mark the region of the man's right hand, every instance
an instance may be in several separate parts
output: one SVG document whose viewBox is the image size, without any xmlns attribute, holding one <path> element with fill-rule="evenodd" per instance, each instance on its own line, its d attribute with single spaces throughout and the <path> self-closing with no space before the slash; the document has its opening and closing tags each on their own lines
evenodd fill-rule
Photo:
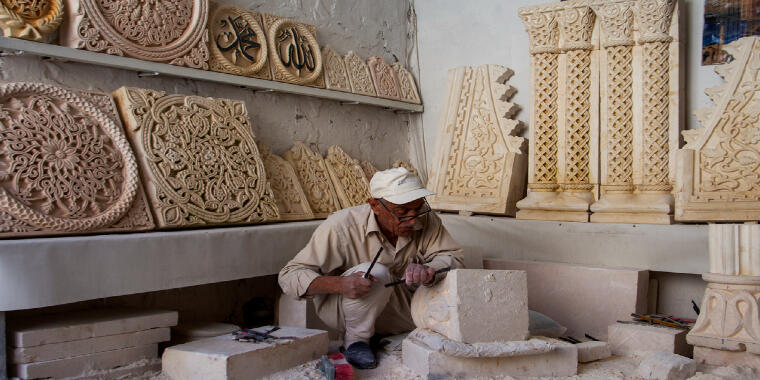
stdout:
<svg viewBox="0 0 760 380">
<path fill-rule="evenodd" d="M 351 299 L 355 299 L 363 297 L 371 290 L 372 283 L 378 280 L 370 275 L 367 279 L 362 277 L 365 272 L 357 272 L 350 275 L 341 277 L 341 294 L 346 297 Z"/>
</svg>

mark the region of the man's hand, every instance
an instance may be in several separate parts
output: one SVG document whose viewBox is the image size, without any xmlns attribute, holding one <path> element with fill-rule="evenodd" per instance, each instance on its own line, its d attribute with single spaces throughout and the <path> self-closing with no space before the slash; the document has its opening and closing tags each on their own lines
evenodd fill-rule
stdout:
<svg viewBox="0 0 760 380">
<path fill-rule="evenodd" d="M 422 284 L 429 284 L 434 280 L 435 276 L 435 270 L 425 265 L 412 263 L 408 265 L 405 271 L 405 282 L 407 286 L 416 287 Z"/>
<path fill-rule="evenodd" d="M 363 297 L 371 290 L 372 282 L 376 282 L 378 280 L 370 275 L 367 279 L 362 277 L 365 272 L 357 272 L 347 276 L 342 276 L 340 282 L 341 290 L 341 294 L 346 297 L 351 299 L 355 299 Z"/>
</svg>

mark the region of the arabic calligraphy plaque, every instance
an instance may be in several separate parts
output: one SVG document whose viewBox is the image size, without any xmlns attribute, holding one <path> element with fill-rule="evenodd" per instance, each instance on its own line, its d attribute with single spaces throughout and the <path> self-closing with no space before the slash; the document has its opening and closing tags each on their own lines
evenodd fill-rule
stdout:
<svg viewBox="0 0 760 380">
<path fill-rule="evenodd" d="M 210 7 L 209 34 L 210 69 L 214 71 L 263 79 L 271 79 L 266 38 L 260 23 L 260 16 L 257 12 L 221 3 L 212 2 Z"/>
<path fill-rule="evenodd" d="M 271 71 L 273 79 L 277 81 L 321 88 L 325 88 L 322 57 L 320 49 L 316 39 L 316 27 L 270 14 L 262 14 L 263 25 L 266 31 Z"/>
</svg>

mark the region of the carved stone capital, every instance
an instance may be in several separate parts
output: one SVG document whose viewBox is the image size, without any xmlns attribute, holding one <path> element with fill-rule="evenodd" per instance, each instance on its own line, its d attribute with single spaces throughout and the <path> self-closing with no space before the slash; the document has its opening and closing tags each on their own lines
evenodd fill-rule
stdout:
<svg viewBox="0 0 760 380">
<path fill-rule="evenodd" d="M 594 5 L 593 8 L 600 20 L 600 24 L 603 31 L 602 43 L 603 47 L 623 46 L 634 45 L 633 32 L 633 16 L 632 1 L 627 2 L 611 3 L 603 3 Z"/>
<path fill-rule="evenodd" d="M 653 42 L 661 42 L 668 43 L 672 41 L 672 37 L 669 35 L 669 31 L 676 0 L 642 0 L 637 2 L 634 10 L 640 34 L 638 41 L 641 44 Z"/>
<path fill-rule="evenodd" d="M 524 23 L 529 36 L 530 44 L 530 54 L 549 53 L 560 53 L 559 45 L 559 32 L 556 11 L 531 9 L 520 9 L 520 16 Z"/>
<path fill-rule="evenodd" d="M 577 7 L 569 7 L 559 12 L 558 16 L 560 28 L 561 26 L 563 34 L 562 46 L 564 50 L 590 50 L 594 48 L 591 42 L 595 16 L 592 10 L 589 6 L 579 6 Z"/>
</svg>

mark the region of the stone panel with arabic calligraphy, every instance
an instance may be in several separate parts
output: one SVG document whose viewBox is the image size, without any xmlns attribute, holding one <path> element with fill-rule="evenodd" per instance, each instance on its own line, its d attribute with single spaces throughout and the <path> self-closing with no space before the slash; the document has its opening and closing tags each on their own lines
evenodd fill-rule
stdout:
<svg viewBox="0 0 760 380">
<path fill-rule="evenodd" d="M 322 56 L 320 48 L 316 39 L 316 30 L 314 26 L 298 22 L 270 14 L 262 14 L 263 23 L 267 38 L 272 78 L 277 81 L 321 88 L 325 88 Z"/>
<path fill-rule="evenodd" d="M 12 37 L 44 42 L 54 36 L 54 32 L 58 29 L 63 19 L 63 0 L 4 0 L 0 2 L 0 30 L 5 37 Z"/>
<path fill-rule="evenodd" d="M 209 61 L 210 69 L 214 71 L 263 79 L 271 79 L 271 74 L 268 59 L 268 52 L 265 32 L 261 25 L 259 13 L 222 3 L 211 2 L 208 26 L 210 35 L 209 46 L 210 57 Z"/>
</svg>

